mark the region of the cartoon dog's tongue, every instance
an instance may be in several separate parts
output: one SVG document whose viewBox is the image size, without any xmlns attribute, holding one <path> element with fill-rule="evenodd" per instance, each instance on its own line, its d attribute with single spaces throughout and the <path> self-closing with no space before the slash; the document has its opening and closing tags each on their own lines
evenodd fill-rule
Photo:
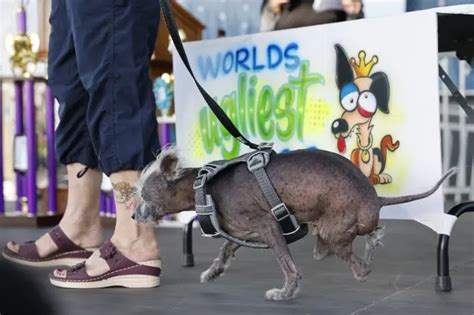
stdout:
<svg viewBox="0 0 474 315">
<path fill-rule="evenodd" d="M 341 136 L 341 137 L 338 138 L 338 142 L 337 143 L 338 149 L 340 153 L 344 153 L 346 150 L 346 145 L 345 138 Z"/>
</svg>

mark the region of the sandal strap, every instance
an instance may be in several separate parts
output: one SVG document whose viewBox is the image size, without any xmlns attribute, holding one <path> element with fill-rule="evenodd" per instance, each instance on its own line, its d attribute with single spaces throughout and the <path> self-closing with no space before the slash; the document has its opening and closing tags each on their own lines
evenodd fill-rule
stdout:
<svg viewBox="0 0 474 315">
<path fill-rule="evenodd" d="M 116 270 L 130 267 L 138 265 L 137 263 L 130 260 L 120 253 L 114 244 L 110 241 L 106 241 L 99 249 L 100 257 L 104 259 L 107 263 L 111 271 L 112 270 Z"/>
<path fill-rule="evenodd" d="M 23 244 L 19 245 L 18 255 L 22 257 L 28 257 L 32 259 L 40 259 L 40 257 L 38 253 L 37 247 L 34 241 L 30 241 Z"/>
<path fill-rule="evenodd" d="M 72 242 L 58 225 L 49 231 L 49 235 L 58 248 L 62 250 L 63 251 L 78 251 L 85 250 Z"/>
</svg>

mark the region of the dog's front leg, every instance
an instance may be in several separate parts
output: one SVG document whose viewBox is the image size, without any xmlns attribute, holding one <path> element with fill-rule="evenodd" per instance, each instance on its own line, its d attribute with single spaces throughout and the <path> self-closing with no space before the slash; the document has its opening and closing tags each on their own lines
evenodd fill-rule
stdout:
<svg viewBox="0 0 474 315">
<path fill-rule="evenodd" d="M 224 244 L 221 248 L 219 252 L 219 256 L 215 259 L 212 265 L 205 271 L 201 273 L 201 283 L 213 281 L 214 280 L 224 273 L 225 270 L 227 270 L 231 263 L 231 259 L 234 255 L 237 250 L 240 246 L 235 243 L 226 240 Z"/>
<path fill-rule="evenodd" d="M 285 281 L 282 289 L 274 288 L 266 292 L 265 298 L 271 300 L 286 300 L 294 298 L 298 292 L 298 282 L 301 277 L 297 270 L 296 266 L 292 257 L 285 239 L 277 222 L 275 222 L 272 217 L 270 226 L 266 229 L 262 230 L 260 234 L 265 240 L 272 250 L 285 276 Z"/>
</svg>

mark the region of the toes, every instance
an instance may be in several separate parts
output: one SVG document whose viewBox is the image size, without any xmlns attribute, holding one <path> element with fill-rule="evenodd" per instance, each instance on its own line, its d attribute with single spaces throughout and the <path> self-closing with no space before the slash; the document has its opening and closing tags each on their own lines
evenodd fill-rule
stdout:
<svg viewBox="0 0 474 315">
<path fill-rule="evenodd" d="M 19 246 L 16 242 L 12 241 L 11 241 L 7 243 L 7 248 L 15 253 L 18 253 L 19 251 Z"/>
<path fill-rule="evenodd" d="M 59 278 L 65 279 L 67 276 L 67 271 L 62 269 L 55 269 L 53 272 L 54 277 Z"/>
</svg>

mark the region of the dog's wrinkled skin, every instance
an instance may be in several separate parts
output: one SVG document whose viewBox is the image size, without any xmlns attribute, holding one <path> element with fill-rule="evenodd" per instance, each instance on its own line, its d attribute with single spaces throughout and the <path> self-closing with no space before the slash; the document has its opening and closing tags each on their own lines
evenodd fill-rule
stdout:
<svg viewBox="0 0 474 315">
<path fill-rule="evenodd" d="M 330 254 L 334 254 L 348 263 L 356 279 L 364 280 L 369 273 L 375 248 L 379 245 L 384 232 L 378 225 L 380 208 L 385 205 L 404 203 L 429 196 L 439 187 L 444 179 L 454 172 L 449 172 L 429 191 L 418 195 L 390 198 L 378 197 L 374 188 L 361 171 L 345 158 L 336 154 L 321 150 L 313 151 L 299 150 L 274 156 L 266 170 L 276 190 L 283 201 L 295 215 L 300 223 L 304 222 L 314 225 L 314 235 L 317 241 L 314 252 L 315 259 L 321 259 Z M 244 162 L 225 170 L 212 179 L 208 185 L 208 191 L 212 196 L 218 210 L 218 218 L 221 226 L 228 234 L 241 239 L 265 242 L 272 250 L 285 275 L 284 285 L 282 289 L 272 289 L 266 292 L 265 298 L 272 300 L 284 300 L 296 297 L 300 276 L 278 224 L 275 220 L 253 174 L 248 171 Z M 174 149 L 169 149 L 162 152 L 156 161 L 143 172 L 138 186 L 142 201 L 135 211 L 134 216 L 139 223 L 151 221 L 155 222 L 164 215 L 194 209 L 194 198 L 193 183 L 199 169 L 180 167 L 181 160 Z M 212 266 L 200 276 L 202 282 L 214 280 L 228 268 L 230 259 L 238 248 L 236 244 L 226 241 Z M 367 235 L 366 253 L 362 259 L 352 252 L 352 243 L 356 236 Z"/>
</svg>

